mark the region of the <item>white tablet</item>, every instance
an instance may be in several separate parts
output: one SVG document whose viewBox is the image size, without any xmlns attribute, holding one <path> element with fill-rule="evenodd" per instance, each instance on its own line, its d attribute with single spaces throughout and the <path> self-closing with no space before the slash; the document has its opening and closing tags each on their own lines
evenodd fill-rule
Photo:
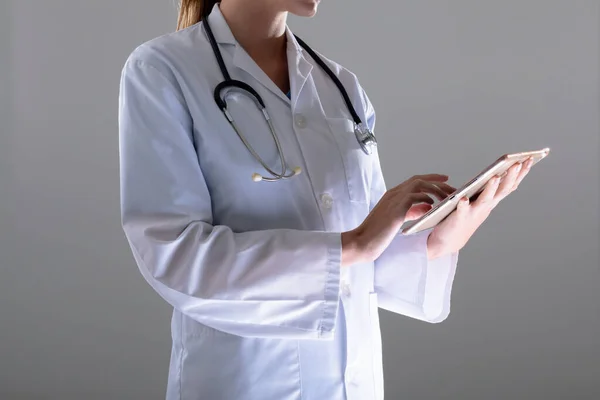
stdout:
<svg viewBox="0 0 600 400">
<path fill-rule="evenodd" d="M 403 234 L 408 235 L 432 228 L 442 221 L 455 210 L 461 198 L 467 197 L 471 200 L 475 200 L 478 195 L 483 191 L 487 182 L 495 176 L 503 176 L 511 166 L 518 162 L 523 162 L 532 157 L 534 165 L 548 155 L 550 151 L 549 147 L 541 150 L 507 154 L 502 156 L 471 180 L 435 206 L 428 212 L 417 220 L 410 221 L 405 224 L 402 229 Z"/>
</svg>

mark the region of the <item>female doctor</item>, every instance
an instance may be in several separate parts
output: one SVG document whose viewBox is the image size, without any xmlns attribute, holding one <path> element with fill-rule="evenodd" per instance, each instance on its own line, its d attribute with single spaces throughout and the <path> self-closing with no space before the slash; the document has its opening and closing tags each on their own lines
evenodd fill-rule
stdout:
<svg viewBox="0 0 600 400">
<path fill-rule="evenodd" d="M 375 111 L 355 75 L 344 67 L 316 53 L 286 26 L 287 13 L 309 17 L 315 14 L 319 0 L 182 0 L 177 31 L 143 43 L 129 55 L 122 72 L 119 103 L 122 225 L 144 280 L 175 309 L 172 316 L 172 347 L 166 399 L 254 400 L 331 399 L 383 399 L 383 376 L 378 307 L 431 323 L 443 321 L 449 313 L 450 292 L 457 261 L 457 254 L 498 203 L 519 185 L 530 165 L 516 166 L 503 178 L 495 178 L 473 204 L 464 199 L 456 211 L 435 229 L 407 237 L 398 232 L 402 224 L 427 212 L 434 198 L 442 199 L 455 190 L 446 183 L 447 176 L 435 174 L 418 175 L 387 191 L 383 178 L 374 137 Z"/>
</svg>

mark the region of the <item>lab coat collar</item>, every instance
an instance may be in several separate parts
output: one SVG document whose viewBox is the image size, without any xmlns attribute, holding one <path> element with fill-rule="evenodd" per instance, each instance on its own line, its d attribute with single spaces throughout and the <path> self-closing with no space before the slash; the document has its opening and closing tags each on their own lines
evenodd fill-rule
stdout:
<svg viewBox="0 0 600 400">
<path fill-rule="evenodd" d="M 249 73 L 253 78 L 272 92 L 284 101 L 295 103 L 301 91 L 313 68 L 312 64 L 306 59 L 304 50 L 299 44 L 291 30 L 287 25 L 285 31 L 287 42 L 288 69 L 290 78 L 290 88 L 291 94 L 290 99 L 285 95 L 256 63 L 236 40 L 219 8 L 219 4 L 217 2 L 208 17 L 215 39 L 220 45 L 234 45 L 235 49 L 233 57 L 233 65 Z"/>
<path fill-rule="evenodd" d="M 308 61 L 305 55 L 305 51 L 299 44 L 291 30 L 286 25 L 287 46 L 288 68 L 290 79 L 290 88 L 291 96 L 290 96 L 293 107 L 294 107 L 303 88 L 305 83 L 310 75 L 313 67 L 312 63 Z"/>
<path fill-rule="evenodd" d="M 219 3 L 216 3 L 213 7 L 207 18 L 215 38 L 218 44 L 224 44 L 237 45 L 237 42 L 230 29 L 223 15 L 220 10 Z"/>
</svg>

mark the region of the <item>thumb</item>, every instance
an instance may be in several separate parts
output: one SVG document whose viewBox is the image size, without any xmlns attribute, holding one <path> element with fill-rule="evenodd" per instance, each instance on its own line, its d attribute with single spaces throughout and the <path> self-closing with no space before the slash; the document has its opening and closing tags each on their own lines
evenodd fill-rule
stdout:
<svg viewBox="0 0 600 400">
<path fill-rule="evenodd" d="M 405 221 L 408 221 L 415 220 L 421 217 L 429 211 L 432 207 L 430 204 L 418 204 L 413 206 L 407 211 L 407 212 L 405 216 Z"/>
</svg>

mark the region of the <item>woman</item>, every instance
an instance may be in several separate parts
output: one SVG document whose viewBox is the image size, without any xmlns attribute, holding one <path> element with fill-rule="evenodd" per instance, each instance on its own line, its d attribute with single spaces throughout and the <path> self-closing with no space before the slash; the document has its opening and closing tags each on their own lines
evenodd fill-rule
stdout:
<svg viewBox="0 0 600 400">
<path fill-rule="evenodd" d="M 445 183 L 448 177 L 436 174 L 418 175 L 387 191 L 376 150 L 368 154 L 355 137 L 353 117 L 338 87 L 314 57 L 319 57 L 341 82 L 358 117 L 373 131 L 376 112 L 354 74 L 342 66 L 303 47 L 286 25 L 287 13 L 309 17 L 316 12 L 318 0 L 230 0 L 216 1 L 182 0 L 178 30 L 145 43 L 133 51 L 123 69 L 120 97 L 120 148 L 123 227 L 140 270 L 147 282 L 173 307 L 171 360 L 167 392 L 167 399 L 280 399 L 383 399 L 383 382 L 378 307 L 431 323 L 443 321 L 448 314 L 451 287 L 459 251 L 502 198 L 517 187 L 531 166 L 516 166 L 503 178 L 494 179 L 474 203 L 462 200 L 457 211 L 434 229 L 408 237 L 398 233 L 402 224 L 427 212 L 434 198 L 442 199 L 455 190 Z M 252 87 L 263 99 L 286 162 L 282 163 L 269 127 L 253 99 L 232 91 L 226 107 L 238 130 L 273 173 L 268 175 L 217 105 L 212 93 L 226 74 Z M 259 179 L 277 176 L 281 167 L 292 177 L 271 182 Z M 222 55 L 225 72 L 220 69 L 213 44 Z M 216 38 L 211 46 L 209 32 Z"/>
</svg>

